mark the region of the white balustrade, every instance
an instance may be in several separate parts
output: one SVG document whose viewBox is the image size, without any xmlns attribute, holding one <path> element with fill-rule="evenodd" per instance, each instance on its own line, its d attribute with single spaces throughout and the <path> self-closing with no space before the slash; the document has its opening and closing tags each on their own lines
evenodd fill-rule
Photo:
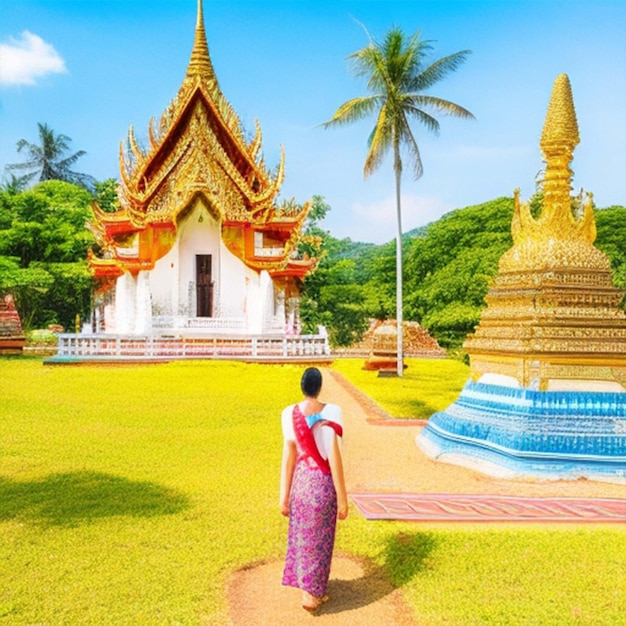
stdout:
<svg viewBox="0 0 626 626">
<path fill-rule="evenodd" d="M 256 358 L 323 357 L 331 355 L 327 337 L 320 335 L 286 336 L 240 335 L 172 336 L 138 336 L 103 334 L 58 334 L 58 347 L 55 359 L 60 361 L 69 358 L 87 358 L 96 360 L 100 358 L 129 359 L 177 359 L 211 357 Z"/>
</svg>

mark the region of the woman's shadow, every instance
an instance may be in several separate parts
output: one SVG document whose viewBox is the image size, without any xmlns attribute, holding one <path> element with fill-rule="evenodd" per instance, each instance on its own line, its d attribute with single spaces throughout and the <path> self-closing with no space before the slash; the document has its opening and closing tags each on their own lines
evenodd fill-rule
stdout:
<svg viewBox="0 0 626 626">
<path fill-rule="evenodd" d="M 319 614 L 332 614 L 360 608 L 376 602 L 403 586 L 424 569 L 424 563 L 436 544 L 434 537 L 428 533 L 401 533 L 389 538 L 381 554 L 383 563 L 379 565 L 369 560 L 363 560 L 359 563 L 363 569 L 363 576 L 348 580 L 333 578 L 329 581 L 327 589 L 328 595 L 332 598 L 332 602 L 322 605 Z"/>
</svg>

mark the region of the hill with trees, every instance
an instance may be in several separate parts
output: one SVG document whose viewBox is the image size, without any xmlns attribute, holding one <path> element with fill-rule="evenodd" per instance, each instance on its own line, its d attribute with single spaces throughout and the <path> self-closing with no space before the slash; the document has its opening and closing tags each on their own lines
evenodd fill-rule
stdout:
<svg viewBox="0 0 626 626">
<path fill-rule="evenodd" d="M 436 221 L 404 236 L 404 296 L 406 319 L 420 322 L 446 349 L 458 350 L 465 337 L 478 323 L 490 282 L 496 277 L 500 256 L 512 246 L 511 229 L 513 198 L 503 197 L 482 204 L 452 211 Z M 337 240 L 326 232 L 322 246 L 325 254 L 316 273 L 306 279 L 303 304 L 310 330 L 316 322 L 326 324 L 334 345 L 348 345 L 360 335 L 369 318 L 393 317 L 395 297 L 395 247 L 393 241 L 380 246 L 360 244 L 349 239 Z M 595 243 L 611 260 L 614 284 L 623 289 L 626 285 L 626 207 L 614 206 L 595 211 L 598 236 Z"/>
</svg>

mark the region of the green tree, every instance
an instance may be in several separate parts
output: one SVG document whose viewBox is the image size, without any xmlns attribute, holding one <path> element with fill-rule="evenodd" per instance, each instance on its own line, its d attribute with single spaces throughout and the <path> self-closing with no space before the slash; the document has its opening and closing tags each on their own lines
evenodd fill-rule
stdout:
<svg viewBox="0 0 626 626">
<path fill-rule="evenodd" d="M 8 173 L 19 172 L 26 172 L 13 181 L 22 186 L 32 182 L 36 183 L 51 180 L 58 180 L 73 183 L 91 190 L 95 182 L 94 178 L 86 174 L 76 172 L 71 169 L 78 159 L 85 155 L 85 151 L 80 150 L 67 156 L 71 139 L 65 135 L 59 134 L 45 124 L 38 123 L 39 143 L 31 143 L 22 138 L 17 144 L 18 152 L 26 151 L 27 160 L 21 163 L 8 164 L 5 168 Z"/>
<path fill-rule="evenodd" d="M 87 268 L 86 255 L 94 239 L 85 226 L 91 214 L 92 195 L 83 188 L 62 181 L 47 181 L 37 185 L 30 190 L 14 195 L 0 189 L 0 293 L 12 292 L 25 329 L 59 323 L 67 328 L 73 328 L 76 313 L 84 319 L 89 314 L 92 280 Z"/>
<path fill-rule="evenodd" d="M 355 122 L 376 113 L 377 119 L 368 141 L 368 151 L 363 171 L 366 177 L 376 170 L 390 150 L 393 154 L 396 194 L 396 313 L 398 333 L 398 376 L 403 374 L 402 325 L 402 230 L 401 207 L 401 179 L 403 167 L 401 148 L 406 148 L 416 181 L 422 175 L 423 168 L 418 145 L 410 125 L 411 120 L 421 123 L 429 130 L 435 133 L 439 132 L 439 123 L 432 112 L 447 114 L 462 118 L 474 118 L 470 112 L 456 103 L 424 93 L 464 63 L 470 51 L 466 50 L 444 57 L 426 66 L 427 56 L 432 48 L 431 42 L 422 39 L 420 30 L 408 39 L 400 28 L 394 26 L 380 43 L 370 39 L 369 45 L 349 56 L 352 61 L 355 74 L 366 79 L 370 95 L 351 99 L 338 108 L 331 120 L 325 123 L 325 127 Z"/>
<path fill-rule="evenodd" d="M 86 222 L 90 219 L 92 198 L 89 192 L 72 184 L 59 181 L 47 181 L 37 185 L 32 189 L 13 196 L 0 192 L 0 255 L 19 257 L 21 266 L 27 268 L 32 261 L 39 261 L 55 263 L 85 260 L 89 247 L 93 242 L 93 237 L 86 228 Z M 8 213 L 12 214 L 10 223 L 2 224 L 2 217 Z"/>
<path fill-rule="evenodd" d="M 56 316 L 45 312 L 45 298 L 54 282 L 54 278 L 42 267 L 26 268 L 20 267 L 19 259 L 12 257 L 0 256 L 0 297 L 8 293 L 13 295 L 16 308 L 20 315 L 23 329 L 28 330 L 38 323 L 45 325 L 57 322 Z"/>
<path fill-rule="evenodd" d="M 319 223 L 331 209 L 322 196 L 317 195 L 312 198 L 311 208 L 303 229 L 303 237 L 299 247 L 299 253 L 319 257 L 318 267 L 305 278 L 300 304 L 300 316 L 304 333 L 315 333 L 319 324 L 327 328 L 331 344 L 335 346 L 347 346 L 360 339 L 367 326 L 367 311 L 364 305 L 365 299 L 364 291 L 359 281 L 356 260 L 344 257 L 353 253 L 355 247 L 350 240 L 339 241 L 320 228 Z"/>
<path fill-rule="evenodd" d="M 114 212 L 120 209 L 120 201 L 117 193 L 118 181 L 113 178 L 109 178 L 103 181 L 95 183 L 94 187 L 96 204 L 105 212 Z"/>
</svg>

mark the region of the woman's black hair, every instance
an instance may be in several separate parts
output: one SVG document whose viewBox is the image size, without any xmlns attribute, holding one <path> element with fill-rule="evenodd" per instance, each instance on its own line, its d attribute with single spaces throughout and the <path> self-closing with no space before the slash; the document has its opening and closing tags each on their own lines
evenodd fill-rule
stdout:
<svg viewBox="0 0 626 626">
<path fill-rule="evenodd" d="M 301 379 L 301 390 L 305 396 L 316 398 L 320 392 L 322 384 L 322 375 L 319 369 L 315 367 L 310 367 L 305 370 Z"/>
</svg>

